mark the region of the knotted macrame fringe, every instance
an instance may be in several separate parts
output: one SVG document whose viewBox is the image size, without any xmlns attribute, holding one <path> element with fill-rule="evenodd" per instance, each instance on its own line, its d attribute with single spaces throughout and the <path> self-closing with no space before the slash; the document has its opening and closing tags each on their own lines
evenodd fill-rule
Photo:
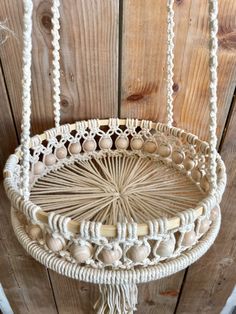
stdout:
<svg viewBox="0 0 236 314">
<path fill-rule="evenodd" d="M 132 314 L 136 309 L 138 294 L 138 289 L 136 284 L 132 284 L 126 283 L 128 284 L 113 285 L 115 284 L 105 285 L 99 285 L 100 294 L 99 298 L 94 306 L 94 308 L 97 314 Z"/>
</svg>

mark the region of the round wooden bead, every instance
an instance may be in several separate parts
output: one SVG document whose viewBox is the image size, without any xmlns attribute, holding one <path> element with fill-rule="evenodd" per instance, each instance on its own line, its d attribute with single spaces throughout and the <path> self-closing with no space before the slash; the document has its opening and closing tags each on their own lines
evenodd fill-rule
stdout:
<svg viewBox="0 0 236 314">
<path fill-rule="evenodd" d="M 91 152 L 95 151 L 96 147 L 96 141 L 93 139 L 86 139 L 83 143 L 83 148 L 85 152 Z"/>
<path fill-rule="evenodd" d="M 141 150 L 143 146 L 144 142 L 142 138 L 138 137 L 133 137 L 130 144 L 132 149 L 135 150 Z"/>
<path fill-rule="evenodd" d="M 56 162 L 56 157 L 53 153 L 49 153 L 51 154 L 45 155 L 44 160 L 45 165 L 47 166 L 51 166 L 55 164 Z"/>
<path fill-rule="evenodd" d="M 143 261 L 149 256 L 150 252 L 150 248 L 146 245 L 142 244 L 144 245 L 134 245 L 128 250 L 126 256 L 134 262 L 138 263 Z"/>
<path fill-rule="evenodd" d="M 200 222 L 199 233 L 202 234 L 208 231 L 208 230 L 210 226 L 210 221 L 206 218 L 204 219 Z"/>
<path fill-rule="evenodd" d="M 218 218 L 220 209 L 219 206 L 220 205 L 216 205 L 211 211 L 210 218 L 211 221 L 214 221 Z"/>
<path fill-rule="evenodd" d="M 34 175 L 32 171 L 30 171 L 29 176 L 29 183 L 32 184 L 33 184 L 34 180 Z"/>
<path fill-rule="evenodd" d="M 191 175 L 194 181 L 199 182 L 200 182 L 200 181 L 202 177 L 202 173 L 198 168 L 194 168 L 191 172 Z"/>
<path fill-rule="evenodd" d="M 193 159 L 189 157 L 186 157 L 183 162 L 183 164 L 186 170 L 188 171 L 192 170 L 195 164 Z"/>
<path fill-rule="evenodd" d="M 190 246 L 194 244 L 196 240 L 196 234 L 194 230 L 192 230 L 190 231 L 185 233 L 182 241 L 182 245 L 185 246 Z"/>
<path fill-rule="evenodd" d="M 38 175 L 42 174 L 45 168 L 45 166 L 43 162 L 39 161 L 35 163 L 33 168 L 34 170 L 34 175 Z"/>
<path fill-rule="evenodd" d="M 184 158 L 184 153 L 179 151 L 173 151 L 172 154 L 172 160 L 173 160 L 175 164 L 181 164 L 183 162 Z"/>
<path fill-rule="evenodd" d="M 169 257 L 173 254 L 175 247 L 175 240 L 171 238 L 170 239 L 165 241 L 161 241 L 155 252 L 155 253 L 161 257 Z"/>
<path fill-rule="evenodd" d="M 69 149 L 70 154 L 75 155 L 79 154 L 81 151 L 81 146 L 79 142 L 75 142 L 77 143 L 72 143 L 70 144 L 68 149 Z"/>
<path fill-rule="evenodd" d="M 99 141 L 99 146 L 100 148 L 106 150 L 104 149 L 109 149 L 111 148 L 113 143 L 111 138 L 109 137 L 102 137 Z"/>
<path fill-rule="evenodd" d="M 29 225 L 27 229 L 29 237 L 33 240 L 38 240 L 42 239 L 43 235 L 42 236 L 42 231 L 39 225 L 33 224 L 31 225 Z"/>
<path fill-rule="evenodd" d="M 151 140 L 146 140 L 143 146 L 143 148 L 144 152 L 151 153 L 155 153 L 157 149 L 157 145 L 155 141 Z"/>
<path fill-rule="evenodd" d="M 170 156 L 171 152 L 171 146 L 168 144 L 160 144 L 158 151 L 160 156 L 164 158 L 166 158 Z"/>
<path fill-rule="evenodd" d="M 56 149 L 56 156 L 58 159 L 62 159 L 66 158 L 67 154 L 67 149 L 64 147 L 60 147 Z"/>
<path fill-rule="evenodd" d="M 116 247 L 112 249 L 104 247 L 100 253 L 99 255 L 99 259 L 106 265 L 111 265 L 117 261 L 122 257 L 122 251 L 120 247 Z"/>
<path fill-rule="evenodd" d="M 91 244 L 89 243 L 87 243 L 83 245 L 72 244 L 70 251 L 72 255 L 78 263 L 84 263 L 89 259 L 92 257 L 93 253 L 93 248 Z"/>
<path fill-rule="evenodd" d="M 129 141 L 127 137 L 125 136 L 120 136 L 116 139 L 115 144 L 116 148 L 119 149 L 127 149 L 129 145 Z"/>
<path fill-rule="evenodd" d="M 203 176 L 200 181 L 200 185 L 204 192 L 208 192 L 210 188 L 210 185 L 207 177 L 205 176 Z"/>
<path fill-rule="evenodd" d="M 57 252 L 63 249 L 65 244 L 65 242 L 60 238 L 55 238 L 52 236 L 48 234 L 46 237 L 46 244 L 49 249 L 55 252 Z"/>
</svg>

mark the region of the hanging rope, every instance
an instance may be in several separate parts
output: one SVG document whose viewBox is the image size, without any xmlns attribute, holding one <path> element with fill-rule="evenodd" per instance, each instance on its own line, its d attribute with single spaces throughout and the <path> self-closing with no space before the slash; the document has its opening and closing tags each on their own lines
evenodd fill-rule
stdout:
<svg viewBox="0 0 236 314">
<path fill-rule="evenodd" d="M 29 197 L 29 160 L 30 154 L 29 150 L 30 136 L 30 127 L 31 105 L 31 80 L 32 46 L 32 17 L 33 5 L 32 0 L 24 0 L 24 18 L 23 41 L 23 71 L 22 88 L 23 86 L 22 97 L 23 108 L 22 113 L 21 138 L 22 160 L 21 169 L 22 173 L 21 180 L 22 193 L 26 201 Z"/>
<path fill-rule="evenodd" d="M 216 157 L 217 151 L 216 153 L 217 137 L 216 133 L 217 127 L 217 80 L 218 82 L 217 76 L 217 72 L 218 60 L 217 56 L 218 46 L 217 34 L 218 30 L 218 21 L 217 17 L 218 13 L 218 0 L 209 0 L 209 26 L 210 30 L 209 51 L 209 57 L 210 79 L 210 85 L 209 89 L 210 93 L 210 99 L 209 104 L 210 108 L 209 123 L 209 143 L 210 147 L 209 158 L 209 169 L 210 179 L 212 194 L 214 193 L 217 187 L 216 162 Z"/>
<path fill-rule="evenodd" d="M 52 34 L 53 40 L 52 38 L 53 53 L 52 51 L 53 57 L 53 62 L 52 60 L 53 66 L 53 101 L 54 113 L 55 127 L 59 127 L 60 123 L 60 56 L 59 52 L 60 48 L 59 42 L 60 38 L 59 30 L 60 28 L 60 22 L 59 24 L 60 14 L 59 10 L 60 4 L 60 0 L 53 0 L 52 9 L 52 15 L 53 13 L 52 20 Z"/>
<path fill-rule="evenodd" d="M 173 8 L 174 0 L 167 0 L 167 122 L 168 126 L 172 126 L 173 120 L 173 80 L 174 72 L 173 74 L 174 64 L 174 41 L 173 43 L 174 37 L 174 12 Z"/>
</svg>

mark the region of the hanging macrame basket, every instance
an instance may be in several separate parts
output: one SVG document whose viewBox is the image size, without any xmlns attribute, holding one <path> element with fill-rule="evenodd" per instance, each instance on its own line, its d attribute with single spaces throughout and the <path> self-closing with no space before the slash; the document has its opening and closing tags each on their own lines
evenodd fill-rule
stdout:
<svg viewBox="0 0 236 314">
<path fill-rule="evenodd" d="M 32 11 L 33 7 L 32 0 L 24 0 L 23 100 L 23 113 L 21 146 L 9 157 L 4 170 L 6 192 L 11 202 L 12 223 L 16 236 L 27 252 L 44 265 L 66 276 L 88 282 L 99 284 L 100 296 L 94 307 L 97 313 L 131 313 L 137 308 L 137 284 L 154 280 L 170 275 L 185 268 L 202 256 L 213 243 L 219 231 L 221 215 L 219 206 L 226 182 L 225 166 L 216 151 L 217 67 L 217 0 L 209 0 L 210 50 L 210 59 L 209 142 L 202 141 L 196 136 L 172 126 L 173 116 L 173 99 L 172 95 L 173 75 L 173 35 L 174 23 L 173 0 L 167 0 L 168 19 L 167 24 L 167 124 L 135 119 L 112 119 L 79 121 L 72 124 L 60 125 L 59 12 L 59 0 L 54 0 L 52 10 L 53 68 L 55 128 L 30 138 L 31 88 Z"/>
</svg>

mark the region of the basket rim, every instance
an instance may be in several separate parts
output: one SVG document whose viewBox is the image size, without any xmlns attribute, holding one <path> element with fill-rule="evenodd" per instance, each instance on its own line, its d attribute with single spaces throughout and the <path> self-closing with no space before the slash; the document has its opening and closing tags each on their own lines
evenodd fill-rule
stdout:
<svg viewBox="0 0 236 314">
<path fill-rule="evenodd" d="M 13 181 L 13 171 L 9 171 L 9 167 L 12 170 L 19 160 L 21 153 L 20 147 L 18 147 L 15 153 L 8 158 L 4 171 L 4 183 L 5 189 L 13 207 L 19 209 L 23 212 L 28 213 L 35 204 L 29 200 L 30 201 L 25 201 L 19 191 L 14 188 Z M 147 120 L 145 121 L 150 122 L 150 128 L 158 130 L 162 132 L 169 132 L 178 137 L 184 137 L 189 143 L 198 145 L 206 153 L 208 149 L 208 143 L 204 141 L 199 140 L 197 136 L 186 132 L 179 128 L 174 127 L 170 127 L 165 124 Z M 223 170 L 220 176 L 218 174 L 218 182 L 216 194 L 216 200 L 221 199 L 226 182 L 225 166 L 219 154 L 217 154 L 217 162 L 221 169 Z M 110 225 L 102 224 L 101 229 L 101 236 L 110 238 L 112 237 L 116 237 L 117 233 L 117 225 Z M 180 217 L 176 216 L 167 219 L 167 231 L 179 228 L 181 223 Z M 63 127 L 67 126 L 70 131 L 76 130 L 76 121 L 75 123 L 63 125 L 57 128 L 50 129 L 52 134 L 60 135 L 63 131 Z M 40 206 L 36 206 L 40 209 L 36 213 L 36 218 L 41 222 L 48 225 L 48 213 L 42 210 Z M 137 224 L 137 236 L 146 236 L 149 232 L 149 227 L 147 223 Z M 74 234 L 79 233 L 81 223 L 77 222 L 72 219 L 68 223 L 68 230 Z M 194 220 L 204 214 L 204 206 L 198 206 L 193 208 L 194 216 Z M 37 137 L 42 142 L 48 138 L 47 130 L 44 133 L 31 137 L 31 142 L 30 147 L 32 147 L 33 142 L 32 138 Z M 110 119 L 96 119 L 100 126 L 108 126 Z M 132 119 L 116 119 L 119 126 L 120 125 L 127 125 L 127 121 Z M 136 123 L 136 127 L 141 125 L 142 121 L 143 120 L 133 119 Z M 93 120 L 82 121 L 89 128 L 89 122 Z M 208 195 L 203 199 L 206 200 L 211 197 L 211 195 Z M 182 212 L 188 211 L 186 210 Z"/>
<path fill-rule="evenodd" d="M 219 209 L 219 214 L 215 220 L 212 223 L 210 228 L 204 236 L 190 249 L 182 253 L 177 257 L 159 263 L 155 265 L 134 269 L 105 269 L 93 268 L 88 266 L 84 266 L 64 260 L 52 253 L 48 252 L 40 246 L 37 242 L 30 239 L 23 226 L 20 222 L 14 209 L 11 207 L 11 219 L 14 232 L 18 240 L 26 251 L 35 259 L 47 267 L 61 274 L 74 279 L 97 284 L 122 284 L 127 282 L 137 283 L 135 284 L 143 283 L 163 278 L 171 275 L 179 271 L 184 269 L 196 261 L 207 252 L 214 242 L 218 234 L 221 223 L 221 212 Z"/>
</svg>

